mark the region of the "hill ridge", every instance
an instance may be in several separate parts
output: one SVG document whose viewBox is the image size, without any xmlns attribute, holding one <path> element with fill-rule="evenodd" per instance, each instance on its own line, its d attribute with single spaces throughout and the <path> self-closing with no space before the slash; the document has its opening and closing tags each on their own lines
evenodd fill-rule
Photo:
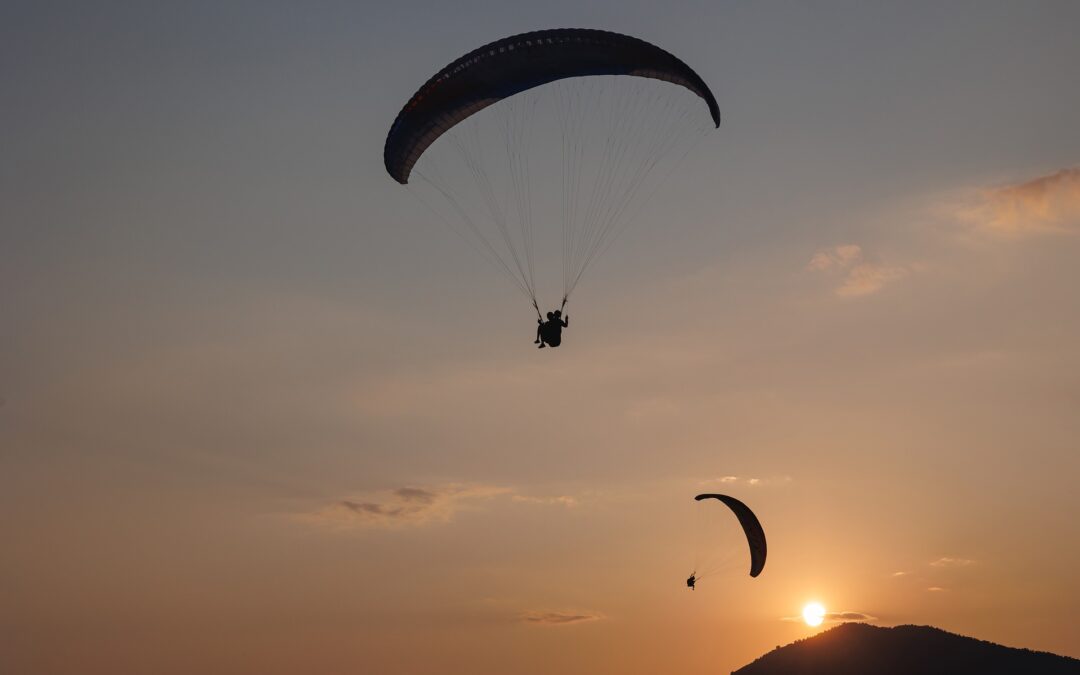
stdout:
<svg viewBox="0 0 1080 675">
<path fill-rule="evenodd" d="M 859 622 L 849 622 L 773 650 L 735 671 L 733 675 L 851 675 L 867 673 L 882 675 L 977 673 L 981 675 L 1030 674 L 1080 674 L 1080 660 L 1051 653 L 1011 647 L 946 631 L 932 626 L 906 624 L 890 627 L 881 627 Z"/>
</svg>

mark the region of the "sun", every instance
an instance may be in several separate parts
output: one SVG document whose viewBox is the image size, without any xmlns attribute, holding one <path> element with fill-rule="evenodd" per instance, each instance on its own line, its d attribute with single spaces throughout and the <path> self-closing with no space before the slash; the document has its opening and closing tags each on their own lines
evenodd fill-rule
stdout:
<svg viewBox="0 0 1080 675">
<path fill-rule="evenodd" d="M 802 613 L 803 619 L 808 626 L 814 627 L 818 626 L 823 622 L 826 611 L 824 607 L 819 603 L 815 602 L 811 602 L 804 606 Z"/>
</svg>

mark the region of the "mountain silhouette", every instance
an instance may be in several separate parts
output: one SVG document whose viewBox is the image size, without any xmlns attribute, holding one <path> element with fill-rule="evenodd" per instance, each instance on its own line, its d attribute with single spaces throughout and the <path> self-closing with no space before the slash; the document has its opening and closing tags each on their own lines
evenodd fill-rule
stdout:
<svg viewBox="0 0 1080 675">
<path fill-rule="evenodd" d="M 776 649 L 735 671 L 732 675 L 910 675 L 954 674 L 969 673 L 984 675 L 1080 674 L 1080 660 L 1048 653 L 1008 647 L 951 633 L 929 626 L 903 625 L 889 628 L 872 626 L 864 623 L 845 623 L 815 636 Z"/>
</svg>

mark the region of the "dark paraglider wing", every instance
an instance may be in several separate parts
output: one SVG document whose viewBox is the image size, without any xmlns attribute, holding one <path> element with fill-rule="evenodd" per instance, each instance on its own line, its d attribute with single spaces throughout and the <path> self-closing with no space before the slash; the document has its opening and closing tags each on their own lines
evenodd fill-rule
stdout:
<svg viewBox="0 0 1080 675">
<path fill-rule="evenodd" d="M 751 556 L 750 577 L 757 577 L 763 569 L 766 560 L 767 550 L 766 539 L 762 526 L 753 512 L 743 502 L 730 496 L 719 494 L 700 494 L 695 497 L 696 502 L 708 499 L 716 499 L 728 506 L 734 513 L 738 519 L 743 529 L 748 542 Z"/>
<path fill-rule="evenodd" d="M 469 116 L 503 99 L 544 84 L 568 78 L 601 75 L 624 75 L 656 79 L 682 86 L 701 97 L 708 106 L 713 122 L 719 127 L 720 115 L 716 99 L 704 81 L 684 62 L 662 49 L 640 39 L 606 31 L 587 29 L 554 29 L 526 33 L 498 40 L 473 51 L 451 63 L 431 78 L 414 94 L 395 119 L 385 142 L 384 159 L 386 170 L 398 183 L 407 184 L 414 165 L 429 146 L 444 133 Z"/>
</svg>

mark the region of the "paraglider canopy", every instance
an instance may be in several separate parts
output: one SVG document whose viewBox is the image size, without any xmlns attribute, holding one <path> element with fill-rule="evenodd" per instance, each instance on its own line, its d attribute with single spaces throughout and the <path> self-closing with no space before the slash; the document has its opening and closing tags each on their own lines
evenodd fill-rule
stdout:
<svg viewBox="0 0 1080 675">
<path fill-rule="evenodd" d="M 407 183 L 414 164 L 429 146 L 445 132 L 466 118 L 500 100 L 544 84 L 567 78 L 600 75 L 628 75 L 662 80 L 686 87 L 704 99 L 716 127 L 720 122 L 719 106 L 712 92 L 696 72 L 675 56 L 656 46 L 642 40 L 613 32 L 589 29 L 553 29 L 520 34 L 489 43 L 455 60 L 430 78 L 407 102 L 395 120 L 385 142 L 384 161 L 387 172 L 399 183 Z"/>
<path fill-rule="evenodd" d="M 708 499 L 716 499 L 728 506 L 738 519 L 746 536 L 750 551 L 751 558 L 750 577 L 757 577 L 762 571 L 766 561 L 767 549 L 765 536 L 762 526 L 755 515 L 744 503 L 737 499 L 726 495 L 718 494 L 699 494 L 694 499 L 699 502 Z"/>
<path fill-rule="evenodd" d="M 562 309 L 591 264 L 603 255 L 680 163 L 721 120 L 717 100 L 701 77 L 678 57 L 642 39 L 602 30 L 563 28 L 522 33 L 490 42 L 459 57 L 432 75 L 402 106 L 387 134 L 383 151 L 384 169 L 519 289 L 540 314 L 536 271 L 551 269 L 557 254 L 562 260 Z"/>
</svg>

